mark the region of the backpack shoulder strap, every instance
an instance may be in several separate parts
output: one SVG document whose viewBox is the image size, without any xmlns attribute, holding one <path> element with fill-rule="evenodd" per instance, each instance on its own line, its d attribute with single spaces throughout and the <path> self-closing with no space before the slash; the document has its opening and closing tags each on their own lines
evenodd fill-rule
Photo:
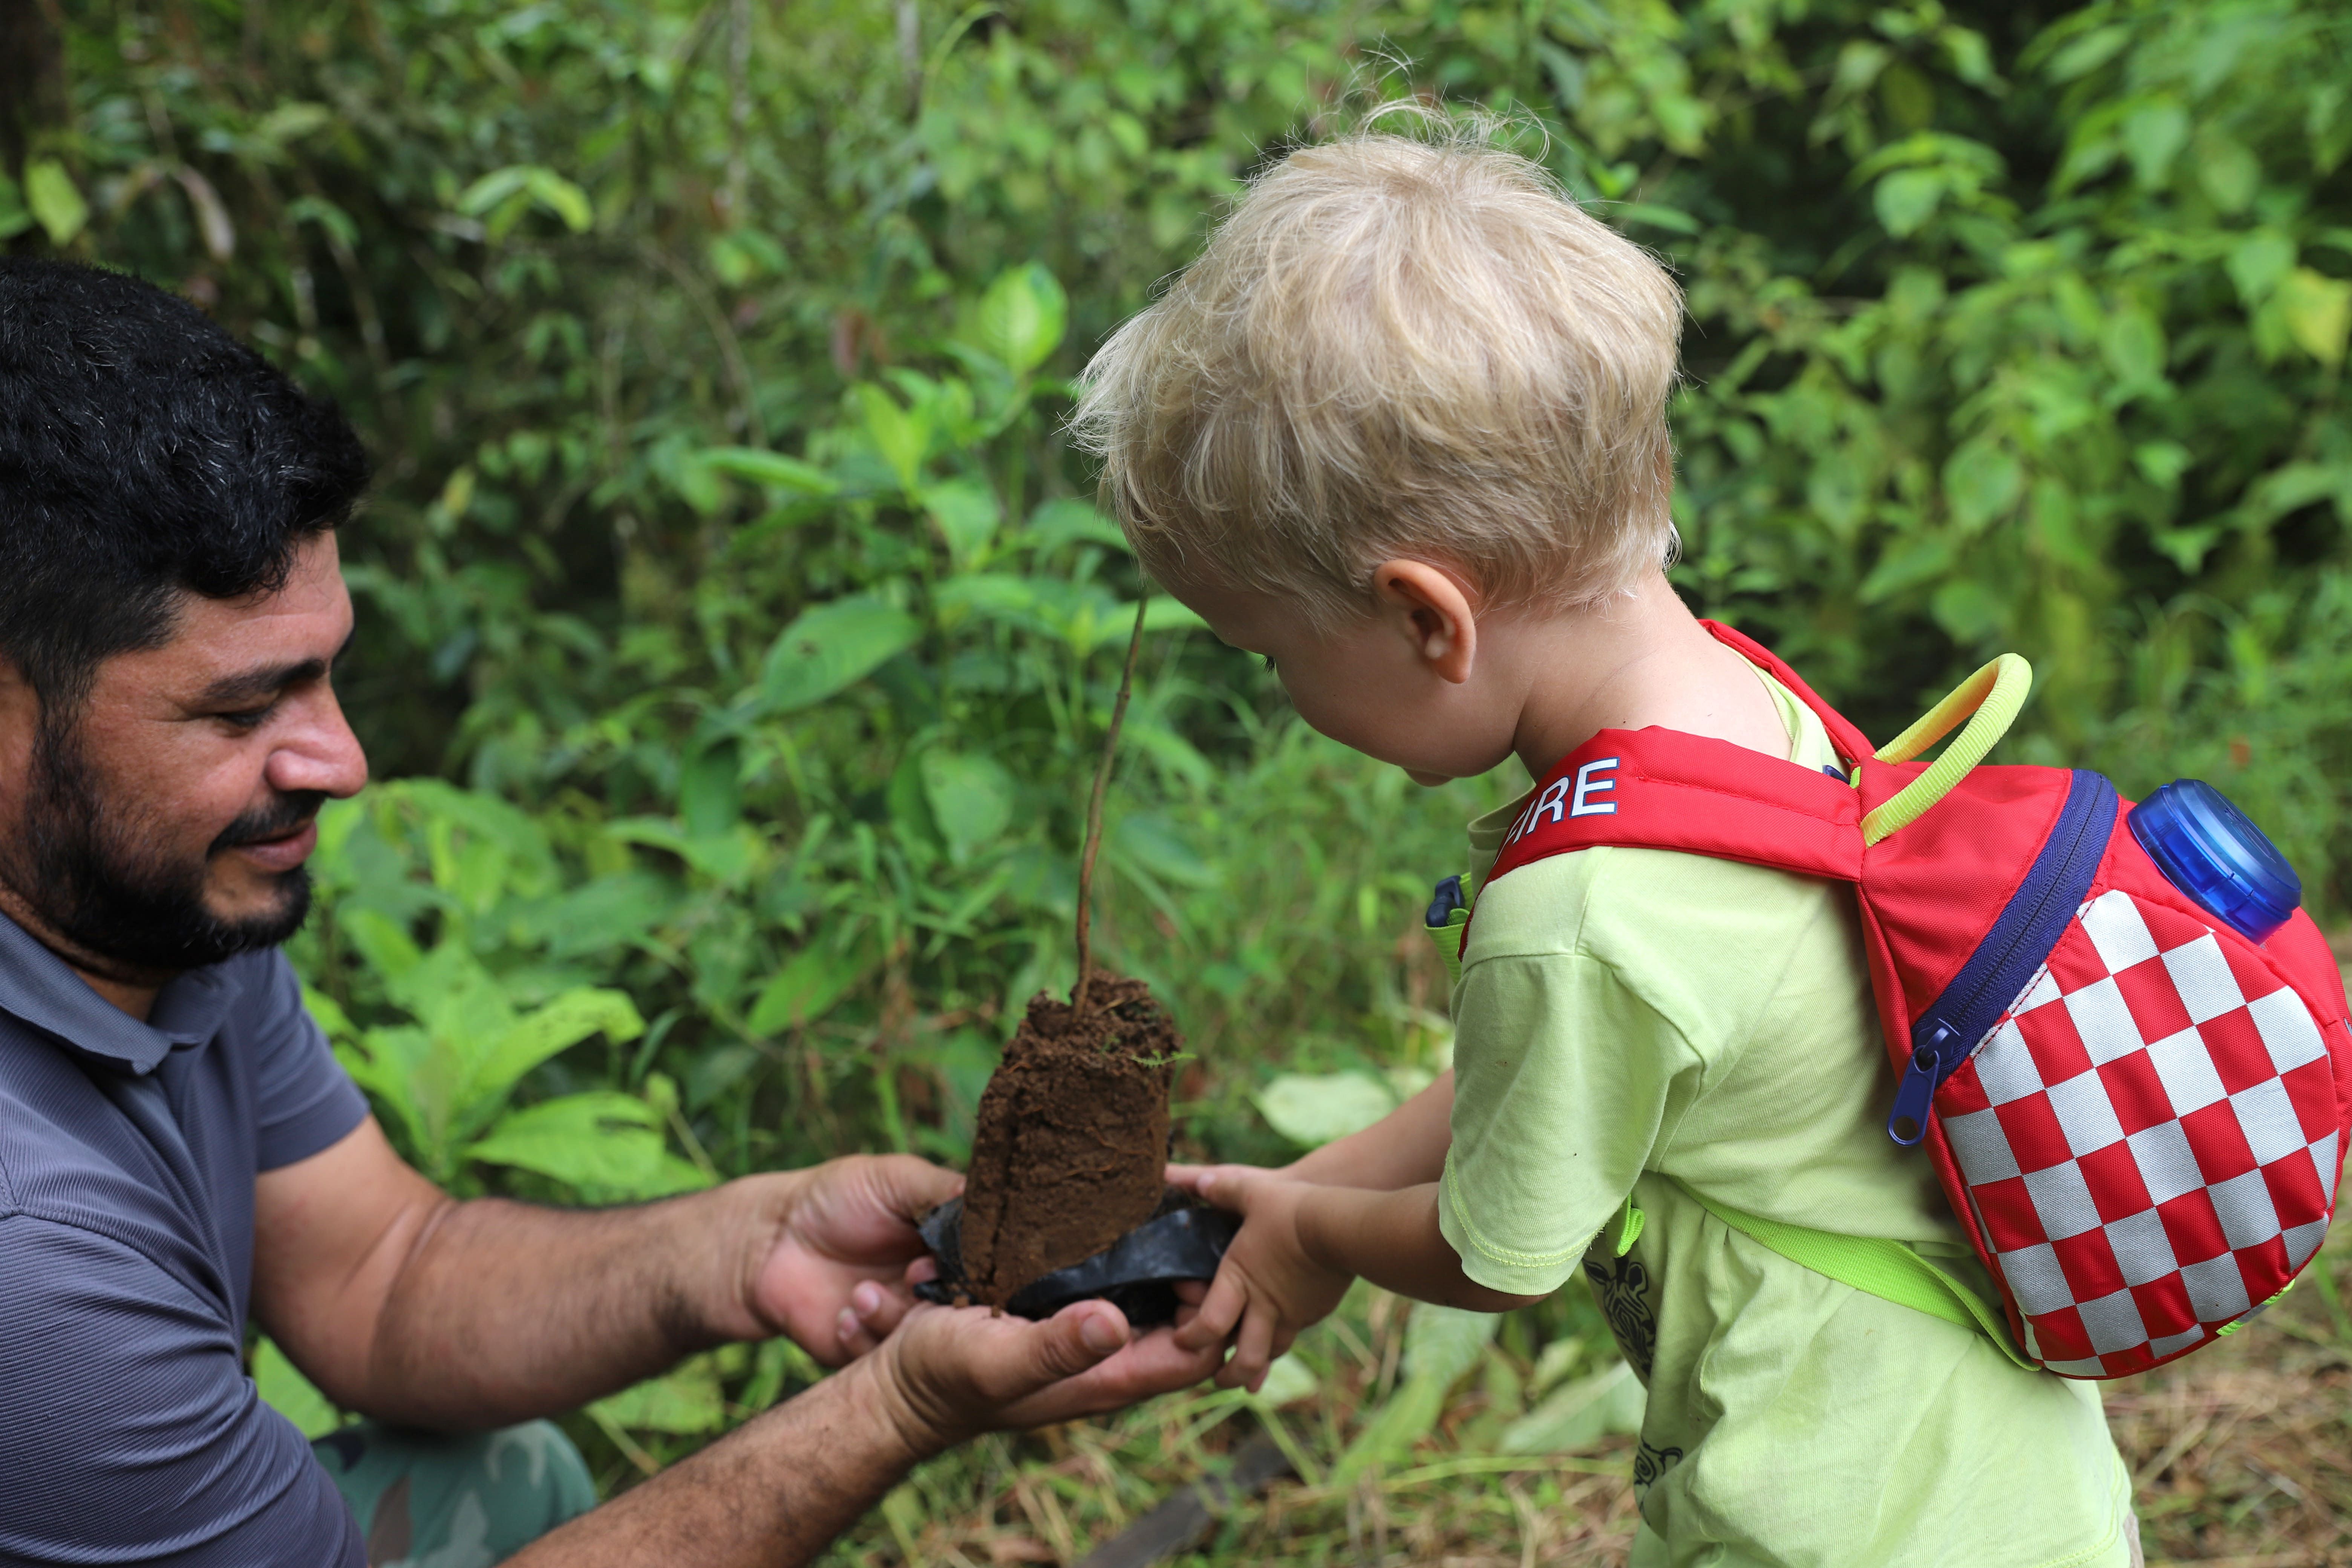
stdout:
<svg viewBox="0 0 2352 1568">
<path fill-rule="evenodd" d="M 1859 798 L 1843 779 L 1781 761 L 1731 742 L 1654 727 L 1635 731 L 1603 731 L 1569 755 L 1547 775 L 1507 835 L 1487 881 L 1541 858 L 1601 846 L 1671 849 L 1851 881 L 1859 879 L 1863 852 Z"/>
<path fill-rule="evenodd" d="M 2030 1372 L 2038 1366 L 2017 1350 L 2000 1311 L 1958 1279 L 1903 1242 L 1851 1237 L 1770 1220 L 1729 1208 L 1677 1179 L 1668 1178 L 1716 1218 L 1791 1262 L 1863 1292 L 1982 1333 L 2013 1363 Z"/>
<path fill-rule="evenodd" d="M 1548 773 L 1508 833 L 1486 881 L 1547 857 L 1601 846 L 1672 849 L 1851 881 L 1859 879 L 1863 847 L 1858 797 L 1845 778 L 1814 772 L 1727 742 L 1655 727 L 1634 731 L 1603 730 Z M 1770 674 L 1813 710 L 1850 770 L 1872 752 L 1863 732 L 1820 699 L 1789 666 L 1748 637 L 1712 621 L 1701 621 L 1712 636 Z"/>
</svg>

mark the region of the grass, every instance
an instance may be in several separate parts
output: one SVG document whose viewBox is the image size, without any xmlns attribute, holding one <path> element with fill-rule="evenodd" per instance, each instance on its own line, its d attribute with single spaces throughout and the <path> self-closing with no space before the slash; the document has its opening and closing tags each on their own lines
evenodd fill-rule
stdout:
<svg viewBox="0 0 2352 1568">
<path fill-rule="evenodd" d="M 835 1549 L 828 1568 L 972 1568 L 1076 1563 L 1171 1492 L 1215 1469 L 1257 1429 L 1274 1425 L 1308 1471 L 1230 1510 L 1200 1550 L 1171 1561 L 1181 1568 L 1318 1568 L 1329 1563 L 1490 1568 L 1622 1564 L 1636 1528 L 1629 1437 L 1611 1436 L 1567 1454 L 1515 1456 L 1496 1451 L 1502 1424 L 1525 1407 L 1544 1346 L 1579 1341 L 1600 1347 L 1594 1355 L 1548 1359 L 1560 1382 L 1612 1354 L 1580 1284 L 1509 1320 L 1485 1359 L 1462 1378 L 1435 1426 L 1349 1481 L 1332 1476 L 1396 1391 L 1405 1313 L 1395 1298 L 1360 1287 L 1335 1318 L 1303 1339 L 1297 1352 L 1314 1376 L 1311 1394 L 1275 1411 L 1236 1394 L 1213 1391 L 1171 1396 L 1117 1417 L 983 1441 L 926 1466 Z M 2131 1470 L 2148 1562 L 2283 1568 L 2352 1563 L 2352 1323 L 2339 1303 L 2352 1279 L 2352 1240 L 2344 1241 L 2278 1306 L 2223 1343 L 2148 1375 L 2105 1385 L 2110 1424 Z"/>
</svg>

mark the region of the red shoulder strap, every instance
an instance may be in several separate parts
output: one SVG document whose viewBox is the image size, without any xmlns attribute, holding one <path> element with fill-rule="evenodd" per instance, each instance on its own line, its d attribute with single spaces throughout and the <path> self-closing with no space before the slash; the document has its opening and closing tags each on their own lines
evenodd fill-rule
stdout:
<svg viewBox="0 0 2352 1568">
<path fill-rule="evenodd" d="M 1851 881 L 1861 877 L 1860 800 L 1847 782 L 1727 742 L 1653 727 L 1601 731 L 1550 770 L 1506 837 L 1488 881 L 1537 859 L 1602 845 L 1671 849 Z M 1717 638 L 1773 675 L 1811 707 L 1849 763 L 1871 754 L 1862 732 L 1822 701 L 1786 665 L 1745 636 L 1712 622 L 1702 622 Z"/>
</svg>

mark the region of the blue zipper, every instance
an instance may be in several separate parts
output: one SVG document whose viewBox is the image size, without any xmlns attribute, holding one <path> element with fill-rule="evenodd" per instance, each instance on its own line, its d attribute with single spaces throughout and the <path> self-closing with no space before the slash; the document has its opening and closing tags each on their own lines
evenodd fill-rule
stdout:
<svg viewBox="0 0 2352 1568">
<path fill-rule="evenodd" d="M 1887 1126 L 1888 1136 L 1900 1146 L 1913 1147 L 1924 1137 L 1935 1093 L 1989 1033 L 2052 952 L 2087 893 L 2105 854 L 2120 805 L 2114 786 L 2101 773 L 2074 769 L 2064 804 L 2043 846 L 2016 892 L 1958 973 L 1914 1025 L 1910 1058 L 1900 1080 Z"/>
</svg>

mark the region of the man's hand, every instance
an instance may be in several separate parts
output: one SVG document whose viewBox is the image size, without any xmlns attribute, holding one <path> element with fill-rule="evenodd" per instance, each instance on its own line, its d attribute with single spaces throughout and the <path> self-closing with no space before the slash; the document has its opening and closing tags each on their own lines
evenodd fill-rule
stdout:
<svg viewBox="0 0 2352 1568">
<path fill-rule="evenodd" d="M 1354 1277 L 1310 1258 L 1300 1238 L 1300 1209 L 1328 1189 L 1246 1166 L 1171 1167 L 1169 1178 L 1220 1208 L 1243 1215 L 1244 1222 L 1198 1310 L 1175 1333 L 1178 1347 L 1193 1352 L 1218 1346 L 1238 1327 L 1234 1355 L 1216 1378 L 1221 1387 L 1258 1389 L 1273 1359 L 1285 1352 L 1300 1331 L 1335 1310 Z"/>
<path fill-rule="evenodd" d="M 928 1274 L 928 1258 L 913 1226 L 921 1215 L 961 1189 L 962 1177 L 911 1156 L 848 1156 L 779 1180 L 772 1193 L 762 1194 L 763 1230 L 751 1262 L 747 1289 L 751 1311 L 770 1331 L 784 1331 L 821 1363 L 833 1366 L 866 1352 L 892 1331 L 912 1304 L 909 1279 Z"/>
<path fill-rule="evenodd" d="M 1107 1301 L 1075 1302 L 1048 1321 L 1034 1322 L 985 1309 L 917 1305 L 861 1370 L 870 1369 L 878 1379 L 882 1401 L 910 1450 L 920 1458 L 986 1431 L 1024 1429 L 1118 1409 L 1145 1398 L 1200 1383 L 1216 1370 L 1223 1354 L 1221 1335 L 1203 1348 L 1187 1348 L 1170 1329 L 1136 1337 L 1120 1310 Z"/>
</svg>

